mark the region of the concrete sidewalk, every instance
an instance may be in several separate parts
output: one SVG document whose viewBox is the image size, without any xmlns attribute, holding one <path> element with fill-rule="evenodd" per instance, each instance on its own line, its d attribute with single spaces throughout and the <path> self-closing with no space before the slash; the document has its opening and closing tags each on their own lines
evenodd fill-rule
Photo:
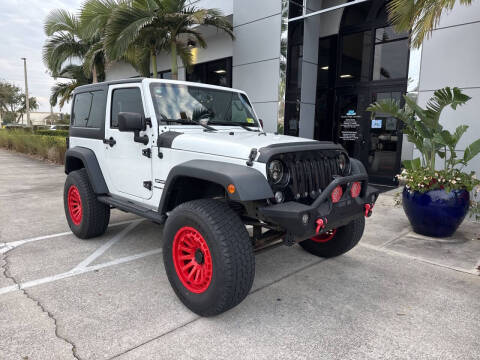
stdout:
<svg viewBox="0 0 480 360">
<path fill-rule="evenodd" d="M 86 242 L 71 235 L 64 217 L 62 196 L 65 177 L 62 167 L 44 163 L 0 149 L 0 359 L 264 359 L 376 359 L 393 358 L 416 359 L 480 359 L 480 343 L 478 339 L 480 279 L 476 267 L 480 258 L 480 224 L 465 222 L 454 238 L 440 240 L 423 237 L 412 233 L 402 209 L 394 207 L 393 193 L 382 194 L 377 204 L 360 245 L 344 256 L 327 260 L 311 256 L 298 246 L 278 248 L 256 255 L 256 280 L 250 295 L 239 306 L 215 318 L 200 318 L 186 309 L 177 299 L 170 287 L 163 268 L 161 249 L 162 227 L 128 214 L 113 211 L 110 227 L 104 236 Z"/>
</svg>

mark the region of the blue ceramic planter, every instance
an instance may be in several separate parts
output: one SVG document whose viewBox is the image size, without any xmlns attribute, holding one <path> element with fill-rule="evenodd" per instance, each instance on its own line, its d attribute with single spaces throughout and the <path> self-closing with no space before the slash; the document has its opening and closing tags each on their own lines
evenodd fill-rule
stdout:
<svg viewBox="0 0 480 360">
<path fill-rule="evenodd" d="M 425 193 L 415 192 L 410 192 L 404 188 L 403 193 L 403 208 L 415 232 L 423 235 L 435 237 L 448 237 L 453 235 L 464 219 L 468 212 L 470 196 L 468 191 L 464 190 L 455 190 L 448 193 L 443 190 L 433 190 Z"/>
</svg>

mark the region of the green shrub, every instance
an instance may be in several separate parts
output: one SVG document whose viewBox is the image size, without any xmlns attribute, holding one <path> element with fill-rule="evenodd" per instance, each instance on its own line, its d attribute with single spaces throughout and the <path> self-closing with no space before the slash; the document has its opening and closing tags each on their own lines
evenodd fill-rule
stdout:
<svg viewBox="0 0 480 360">
<path fill-rule="evenodd" d="M 23 131 L 1 130 L 0 133 L 0 147 L 2 147 L 19 152 L 38 156 L 56 163 L 63 164 L 66 150 L 66 142 L 65 138 L 58 136 L 41 135 L 29 133 Z"/>
<path fill-rule="evenodd" d="M 68 137 L 69 133 L 69 131 L 67 130 L 56 130 L 43 129 L 39 130 L 37 130 L 36 129 L 35 134 L 40 135 L 57 136 L 62 137 Z"/>
</svg>

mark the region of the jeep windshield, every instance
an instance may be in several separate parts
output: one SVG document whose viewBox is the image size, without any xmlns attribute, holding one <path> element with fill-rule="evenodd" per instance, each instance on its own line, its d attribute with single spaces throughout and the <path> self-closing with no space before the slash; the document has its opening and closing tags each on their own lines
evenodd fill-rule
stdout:
<svg viewBox="0 0 480 360">
<path fill-rule="evenodd" d="M 254 112 L 246 96 L 238 92 L 206 88 L 179 84 L 165 83 L 151 83 L 150 89 L 157 118 L 160 123 L 173 123 L 190 125 L 201 122 L 210 125 L 240 126 L 248 130 L 251 127 L 258 127 L 258 122 Z"/>
</svg>

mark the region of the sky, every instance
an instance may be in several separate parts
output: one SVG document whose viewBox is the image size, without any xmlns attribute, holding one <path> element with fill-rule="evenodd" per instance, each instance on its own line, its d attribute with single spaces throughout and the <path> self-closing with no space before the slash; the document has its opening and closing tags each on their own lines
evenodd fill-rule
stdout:
<svg viewBox="0 0 480 360">
<path fill-rule="evenodd" d="M 13 83 L 24 90 L 24 73 L 22 57 L 27 57 L 27 64 L 29 95 L 36 97 L 39 103 L 39 111 L 50 111 L 49 99 L 50 89 L 55 83 L 54 79 L 50 77 L 42 60 L 42 48 L 46 38 L 43 29 L 43 24 L 46 17 L 51 10 L 61 8 L 76 12 L 83 2 L 82 0 L 0 0 L 0 79 Z M 68 106 L 65 106 L 61 111 L 68 112 Z M 57 106 L 53 111 L 60 111 Z"/>
</svg>

